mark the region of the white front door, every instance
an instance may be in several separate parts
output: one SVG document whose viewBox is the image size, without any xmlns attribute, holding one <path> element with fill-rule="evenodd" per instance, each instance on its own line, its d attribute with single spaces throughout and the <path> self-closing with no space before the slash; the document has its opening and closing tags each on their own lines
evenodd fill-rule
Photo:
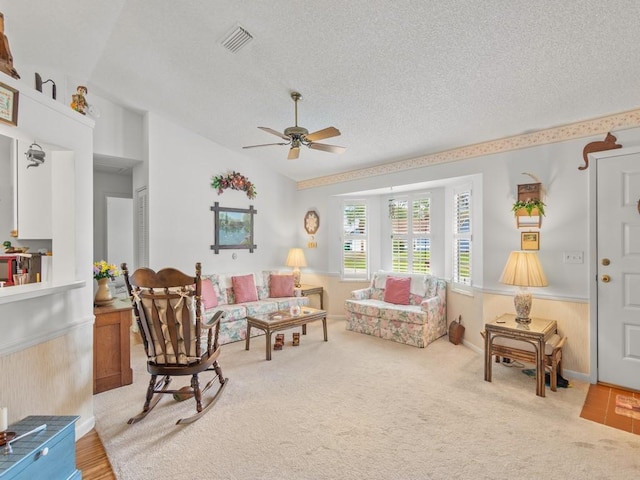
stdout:
<svg viewBox="0 0 640 480">
<path fill-rule="evenodd" d="M 628 153 L 621 153 L 597 160 L 597 307 L 598 381 L 640 391 L 640 152 Z"/>
</svg>

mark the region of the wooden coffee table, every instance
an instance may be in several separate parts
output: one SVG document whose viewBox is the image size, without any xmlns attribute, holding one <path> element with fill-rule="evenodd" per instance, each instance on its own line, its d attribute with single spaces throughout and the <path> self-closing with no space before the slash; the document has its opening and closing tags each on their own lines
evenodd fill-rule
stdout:
<svg viewBox="0 0 640 480">
<path fill-rule="evenodd" d="M 311 322 L 319 320 L 323 322 L 324 341 L 328 341 L 327 332 L 326 311 L 309 307 L 302 307 L 300 315 L 296 316 L 290 315 L 289 311 L 284 310 L 262 315 L 247 316 L 246 350 L 250 350 L 251 328 L 254 327 L 264 331 L 266 339 L 266 360 L 271 360 L 271 351 L 272 333 L 278 331 L 292 328 L 298 326 L 302 326 L 302 333 L 306 336 L 306 325 Z"/>
</svg>

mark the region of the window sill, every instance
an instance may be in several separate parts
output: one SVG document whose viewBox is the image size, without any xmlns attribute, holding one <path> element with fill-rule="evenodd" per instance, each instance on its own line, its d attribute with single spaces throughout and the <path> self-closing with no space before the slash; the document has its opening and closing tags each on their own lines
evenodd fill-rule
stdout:
<svg viewBox="0 0 640 480">
<path fill-rule="evenodd" d="M 82 288 L 86 285 L 86 281 L 80 280 L 71 282 L 54 284 L 47 282 L 34 283 L 30 284 L 0 288 L 0 305 L 20 301 L 26 300 L 43 296 L 51 295 L 78 288 Z"/>
<path fill-rule="evenodd" d="M 462 287 L 452 284 L 450 290 L 453 293 L 455 293 L 470 297 L 474 297 L 473 287 Z"/>
</svg>

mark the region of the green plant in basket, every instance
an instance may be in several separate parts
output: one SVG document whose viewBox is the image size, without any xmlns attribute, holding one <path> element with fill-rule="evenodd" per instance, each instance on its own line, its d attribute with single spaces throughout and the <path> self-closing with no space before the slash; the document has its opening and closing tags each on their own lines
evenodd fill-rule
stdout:
<svg viewBox="0 0 640 480">
<path fill-rule="evenodd" d="M 517 201 L 512 205 L 512 210 L 516 215 L 518 211 L 524 209 L 530 217 L 533 210 L 536 209 L 539 211 L 540 215 L 545 216 L 545 212 L 544 210 L 545 204 L 539 199 L 530 199 L 525 201 Z"/>
</svg>

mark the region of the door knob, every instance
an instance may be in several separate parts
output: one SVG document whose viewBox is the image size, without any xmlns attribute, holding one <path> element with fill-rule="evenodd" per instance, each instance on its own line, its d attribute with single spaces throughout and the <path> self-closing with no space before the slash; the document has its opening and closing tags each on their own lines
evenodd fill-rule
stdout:
<svg viewBox="0 0 640 480">
<path fill-rule="evenodd" d="M 601 280 L 604 283 L 609 283 L 611 279 L 610 276 L 605 274 L 606 275 L 602 275 Z"/>
<path fill-rule="evenodd" d="M 610 265 L 610 259 L 607 258 L 603 258 L 601 262 L 603 266 L 606 266 Z"/>
</svg>

